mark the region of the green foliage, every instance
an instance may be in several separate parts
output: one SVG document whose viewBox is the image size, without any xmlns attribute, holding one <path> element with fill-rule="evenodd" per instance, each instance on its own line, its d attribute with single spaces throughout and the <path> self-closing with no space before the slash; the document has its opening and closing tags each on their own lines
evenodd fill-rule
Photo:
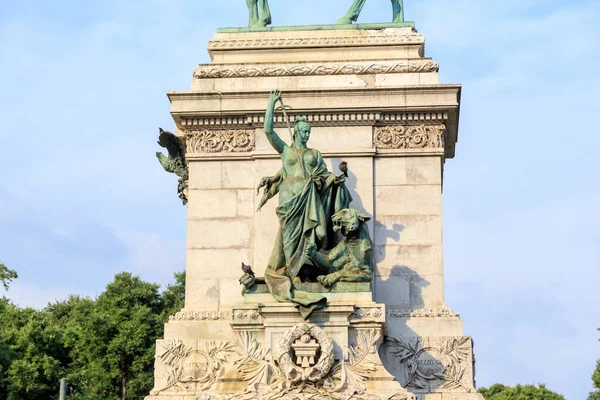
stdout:
<svg viewBox="0 0 600 400">
<path fill-rule="evenodd" d="M 533 385 L 518 385 L 515 387 L 510 387 L 500 384 L 496 384 L 488 388 L 480 388 L 479 392 L 483 395 L 486 400 L 565 400 L 564 396 L 551 391 L 546 388 L 545 385 L 541 384 L 537 386 Z"/>
<path fill-rule="evenodd" d="M 5 264 L 0 263 L 0 281 L 6 290 L 10 289 L 9 288 L 10 283 L 14 280 L 18 278 L 18 275 L 16 271 L 10 269 L 4 265 Z"/>
<path fill-rule="evenodd" d="M 5 298 L 0 298 L 0 399 L 13 400 L 44 400 L 57 398 L 59 378 L 66 377 L 74 392 L 69 400 L 100 400 L 139 399 L 145 397 L 152 390 L 155 341 L 163 336 L 164 322 L 183 307 L 185 273 L 175 274 L 175 282 L 160 293 L 158 285 L 145 282 L 129 273 L 119 273 L 96 299 L 71 296 L 64 300 L 49 305 L 41 311 L 18 307 Z"/>
<path fill-rule="evenodd" d="M 600 360 L 598 360 L 595 371 L 594 372 L 592 376 L 593 385 L 596 390 L 590 393 L 588 400 L 600 400 Z"/>
<path fill-rule="evenodd" d="M 180 311 L 184 306 L 185 298 L 185 283 L 186 273 L 184 272 L 174 273 L 175 283 L 168 286 L 162 294 L 163 304 L 163 321 L 167 322 L 169 316 L 173 315 Z"/>
</svg>

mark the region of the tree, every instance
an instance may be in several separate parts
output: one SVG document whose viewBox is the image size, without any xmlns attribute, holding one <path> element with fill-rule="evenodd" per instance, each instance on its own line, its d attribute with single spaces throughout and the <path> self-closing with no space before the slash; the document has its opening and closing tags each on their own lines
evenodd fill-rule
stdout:
<svg viewBox="0 0 600 400">
<path fill-rule="evenodd" d="M 537 386 L 533 385 L 518 385 L 515 387 L 510 387 L 500 384 L 495 384 L 488 389 L 486 388 L 480 388 L 479 392 L 483 395 L 486 400 L 565 400 L 564 396 L 551 391 L 546 388 L 545 385 L 541 384 Z"/>
<path fill-rule="evenodd" d="M 119 273 L 98 297 L 96 301 L 81 304 L 73 310 L 68 330 L 68 343 L 72 348 L 73 363 L 70 378 L 81 391 L 87 395 L 115 399 L 124 399 L 142 398 L 151 391 L 153 380 L 153 365 L 156 339 L 163 334 L 163 323 L 161 316 L 163 309 L 158 285 L 145 282 L 129 273 Z"/>
<path fill-rule="evenodd" d="M 592 379 L 594 387 L 596 390 L 590 393 L 588 400 L 600 400 L 600 360 L 598 360 L 596 367 L 596 369 L 592 375 Z"/>
<path fill-rule="evenodd" d="M 184 307 L 185 299 L 185 285 L 186 273 L 184 272 L 174 273 L 175 283 L 168 286 L 162 294 L 163 305 L 162 320 L 167 323 L 169 316 L 173 315 L 178 312 Z"/>
<path fill-rule="evenodd" d="M 14 280 L 18 278 L 18 275 L 16 271 L 10 269 L 4 265 L 5 264 L 0 263 L 0 281 L 6 290 L 10 289 L 9 288 L 10 283 Z"/>
<path fill-rule="evenodd" d="M 39 311 L 29 308 L 22 309 L 3 298 L 0 302 L 0 317 L 3 321 L 0 325 L 0 398 L 11 400 L 43 400 L 53 398 L 57 392 L 57 383 L 64 374 L 65 369 L 69 362 L 68 353 L 64 346 L 63 336 L 52 314 L 45 310 Z"/>
</svg>

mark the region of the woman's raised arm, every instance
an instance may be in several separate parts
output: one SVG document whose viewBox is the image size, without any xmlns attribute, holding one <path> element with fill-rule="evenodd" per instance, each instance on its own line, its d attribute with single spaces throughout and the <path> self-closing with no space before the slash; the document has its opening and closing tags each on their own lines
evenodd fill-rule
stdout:
<svg viewBox="0 0 600 400">
<path fill-rule="evenodd" d="M 270 97 L 265 116 L 265 120 L 264 127 L 265 133 L 270 143 L 275 150 L 280 154 L 284 151 L 286 144 L 277 134 L 274 130 L 274 112 L 276 103 L 281 99 L 281 90 L 275 90 L 270 92 Z"/>
</svg>

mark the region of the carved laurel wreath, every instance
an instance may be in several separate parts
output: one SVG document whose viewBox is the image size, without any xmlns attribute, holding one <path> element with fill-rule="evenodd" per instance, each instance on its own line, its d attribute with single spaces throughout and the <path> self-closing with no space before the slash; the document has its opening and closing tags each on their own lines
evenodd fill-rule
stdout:
<svg viewBox="0 0 600 400">
<path fill-rule="evenodd" d="M 316 325 L 310 324 L 300 324 L 287 331 L 280 341 L 277 353 L 279 366 L 288 379 L 295 383 L 302 381 L 316 382 L 326 377 L 329 372 L 335 363 L 333 351 L 334 350 L 333 341 L 325 331 Z M 294 363 L 292 353 L 292 344 L 305 335 L 310 335 L 315 339 L 320 346 L 321 355 L 319 361 L 312 367 L 304 369 L 300 368 Z"/>
</svg>

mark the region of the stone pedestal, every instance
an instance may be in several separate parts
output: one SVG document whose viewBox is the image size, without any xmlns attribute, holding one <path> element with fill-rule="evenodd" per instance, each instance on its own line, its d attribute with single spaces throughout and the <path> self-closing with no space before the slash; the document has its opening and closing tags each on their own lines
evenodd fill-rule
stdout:
<svg viewBox="0 0 600 400">
<path fill-rule="evenodd" d="M 165 338 L 157 344 L 155 388 L 148 400 L 178 400 L 230 398 L 268 398 L 274 389 L 300 400 L 274 379 L 282 373 L 276 351 L 287 334 L 305 323 L 292 304 L 278 303 L 259 286 L 243 298 L 239 284 L 240 262 L 251 264 L 258 277 L 263 275 L 277 231 L 276 200 L 268 203 L 258 214 L 255 188 L 262 177 L 274 174 L 282 165 L 278 154 L 272 149 L 263 132 L 264 114 L 270 90 L 281 89 L 288 109 L 289 122 L 278 112 L 275 129 L 284 140 L 288 140 L 287 126 L 297 116 L 305 116 L 313 127 L 309 147 L 321 150 L 331 172 L 338 173 L 337 166 L 343 160 L 349 164 L 348 187 L 354 200 L 351 206 L 373 217 L 368 225 L 374 245 L 376 269 L 368 292 L 342 293 L 341 286 L 329 293 L 329 308 L 316 312 L 306 324 L 319 327 L 333 342 L 333 361 L 343 369 L 352 365 L 347 356 L 359 347 L 374 364 L 363 375 L 364 395 L 435 400 L 482 399 L 474 388 L 472 340 L 464 335 L 460 316 L 445 305 L 442 239 L 442 180 L 445 161 L 455 156 L 461 85 L 439 84 L 438 64 L 424 55 L 424 37 L 409 27 L 377 29 L 320 29 L 298 27 L 295 31 L 220 32 L 207 44 L 213 63 L 199 66 L 193 73 L 191 91 L 169 92 L 177 135 L 185 145 L 189 169 L 186 307 L 166 325 Z M 349 368 L 344 376 L 355 376 Z"/>
</svg>

